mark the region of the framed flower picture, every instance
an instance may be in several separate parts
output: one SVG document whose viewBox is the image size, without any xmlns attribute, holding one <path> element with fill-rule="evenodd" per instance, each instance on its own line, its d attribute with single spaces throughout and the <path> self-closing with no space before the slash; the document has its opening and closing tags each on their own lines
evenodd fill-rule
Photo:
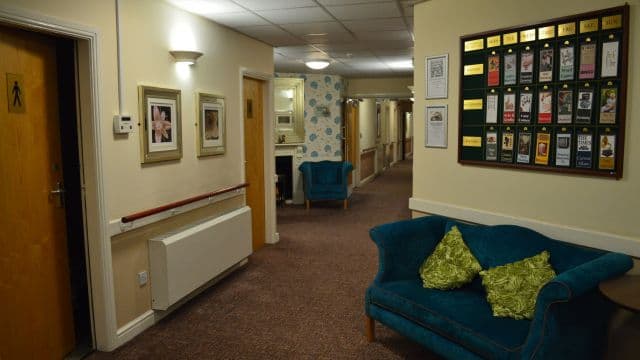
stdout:
<svg viewBox="0 0 640 360">
<path fill-rule="evenodd" d="M 225 112 L 225 100 L 224 96 L 201 93 L 197 93 L 198 120 L 196 125 L 197 133 L 197 153 L 198 157 L 225 154 L 225 149 L 226 117 Z"/>
<path fill-rule="evenodd" d="M 139 86 L 138 90 L 139 94 L 139 115 L 141 119 L 140 124 L 141 163 L 149 163 L 181 159 L 182 155 L 181 112 L 181 90 L 168 89 L 145 86 Z"/>
</svg>

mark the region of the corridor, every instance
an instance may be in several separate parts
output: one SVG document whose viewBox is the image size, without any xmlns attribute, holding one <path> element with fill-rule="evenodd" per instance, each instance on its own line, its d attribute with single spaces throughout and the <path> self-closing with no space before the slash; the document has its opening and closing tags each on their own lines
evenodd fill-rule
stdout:
<svg viewBox="0 0 640 360">
<path fill-rule="evenodd" d="M 378 256 L 376 247 L 368 235 L 368 230 L 378 224 L 409 218 L 408 201 L 411 191 L 411 161 L 398 163 L 373 181 L 354 191 L 349 210 L 343 210 L 341 202 L 314 203 L 308 212 L 301 206 L 278 208 L 278 227 L 280 242 L 262 249 L 252 255 L 249 264 L 192 300 L 159 323 L 113 353 L 93 355 L 97 359 L 305 359 L 414 359 L 435 358 L 427 350 L 381 325 L 377 325 L 377 342 L 368 345 L 364 336 L 363 299 L 365 290 L 377 272 Z"/>
</svg>

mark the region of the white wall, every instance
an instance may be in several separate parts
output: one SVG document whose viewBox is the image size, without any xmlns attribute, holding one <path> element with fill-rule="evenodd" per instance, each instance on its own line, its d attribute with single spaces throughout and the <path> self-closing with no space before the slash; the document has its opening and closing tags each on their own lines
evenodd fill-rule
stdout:
<svg viewBox="0 0 640 360">
<path fill-rule="evenodd" d="M 124 101 L 123 110 L 139 120 L 137 86 L 143 84 L 182 90 L 182 130 L 183 156 L 181 160 L 141 166 L 140 161 L 140 138 L 137 130 L 128 136 L 115 137 L 112 133 L 112 116 L 118 112 L 117 65 L 115 1 L 93 0 L 3 0 L 0 8 L 43 21 L 92 29 L 98 34 L 97 65 L 99 108 L 101 139 L 96 139 L 103 162 L 104 204 L 105 220 L 118 219 L 125 215 L 243 182 L 243 134 L 240 83 L 240 68 L 247 68 L 267 75 L 274 72 L 272 47 L 199 17 L 175 8 L 162 1 L 151 0 L 121 1 L 121 21 Z M 195 140 L 196 105 L 194 94 L 197 90 L 226 96 L 227 152 L 222 156 L 197 159 Z M 169 49 L 196 49 L 204 53 L 195 66 L 180 71 L 169 54 Z M 106 284 L 96 296 L 105 296 L 106 309 L 96 309 L 109 314 L 113 303 L 117 307 L 137 306 L 120 297 L 108 298 L 113 290 L 112 274 L 102 274 L 101 282 Z M 114 345 L 115 331 L 106 314 L 96 314 L 99 335 L 106 334 L 110 339 L 98 338 L 99 348 L 106 349 Z M 113 257 L 136 258 L 139 254 L 143 260 L 133 261 L 132 268 L 142 269 L 146 253 L 125 249 Z M 112 250 L 110 238 L 90 240 L 102 248 Z M 105 256 L 97 263 L 92 263 L 94 272 L 101 266 L 110 267 L 111 257 Z M 134 281 L 136 273 L 130 273 L 126 279 Z"/>
<path fill-rule="evenodd" d="M 376 120 L 377 122 L 376 99 L 367 98 L 360 102 L 359 103 L 359 120 L 360 142 L 359 147 L 361 150 L 371 148 L 376 146 L 377 133 Z"/>
<path fill-rule="evenodd" d="M 424 128 L 424 108 L 426 104 L 447 104 L 449 111 L 448 149 L 415 148 L 414 161 L 413 198 L 431 204 L 440 204 L 442 209 L 464 209 L 485 214 L 495 214 L 547 224 L 561 228 L 565 227 L 586 230 L 604 239 L 609 235 L 618 237 L 629 244 L 635 243 L 636 253 L 640 253 L 640 229 L 637 225 L 640 203 L 640 147 L 637 141 L 640 130 L 640 102 L 632 100 L 640 93 L 640 80 L 635 65 L 640 59 L 640 48 L 636 37 L 640 32 L 640 0 L 627 1 L 631 6 L 626 134 L 624 176 L 620 181 L 583 176 L 563 175 L 517 170 L 463 166 L 457 163 L 460 48 L 460 36 L 524 24 L 616 6 L 623 5 L 624 1 L 595 0 L 535 1 L 491 0 L 432 0 L 415 6 L 415 54 L 416 64 L 414 76 L 416 102 L 414 118 L 416 129 Z M 424 56 L 449 53 L 449 98 L 442 100 L 424 100 Z M 416 144 L 424 144 L 424 131 L 415 131 Z M 602 240 L 603 247 L 610 240 Z"/>
</svg>

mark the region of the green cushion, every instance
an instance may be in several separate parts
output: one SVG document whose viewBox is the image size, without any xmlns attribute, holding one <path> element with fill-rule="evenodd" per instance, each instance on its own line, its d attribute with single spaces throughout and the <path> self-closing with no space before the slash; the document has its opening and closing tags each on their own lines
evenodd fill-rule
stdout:
<svg viewBox="0 0 640 360">
<path fill-rule="evenodd" d="M 464 242 L 461 234 L 457 227 L 454 225 L 438 244 L 432 254 L 426 258 L 418 271 L 423 282 L 423 287 L 434 289 L 445 290 L 457 288 L 471 281 L 481 270 L 481 266 Z"/>
<path fill-rule="evenodd" d="M 551 254 L 545 250 L 539 254 L 516 262 L 481 271 L 482 283 L 487 291 L 487 299 L 491 306 L 495 317 L 510 317 L 516 319 L 532 319 L 534 314 L 536 301 L 538 293 L 542 287 L 557 275 L 548 261 Z"/>
</svg>

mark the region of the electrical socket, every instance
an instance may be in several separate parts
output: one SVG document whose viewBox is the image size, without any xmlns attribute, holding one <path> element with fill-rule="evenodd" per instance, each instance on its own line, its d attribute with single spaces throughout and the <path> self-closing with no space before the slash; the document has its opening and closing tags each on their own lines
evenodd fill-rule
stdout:
<svg viewBox="0 0 640 360">
<path fill-rule="evenodd" d="M 139 286 L 143 286 L 147 284 L 148 280 L 148 272 L 146 271 L 142 271 L 137 274 L 137 278 Z"/>
</svg>

